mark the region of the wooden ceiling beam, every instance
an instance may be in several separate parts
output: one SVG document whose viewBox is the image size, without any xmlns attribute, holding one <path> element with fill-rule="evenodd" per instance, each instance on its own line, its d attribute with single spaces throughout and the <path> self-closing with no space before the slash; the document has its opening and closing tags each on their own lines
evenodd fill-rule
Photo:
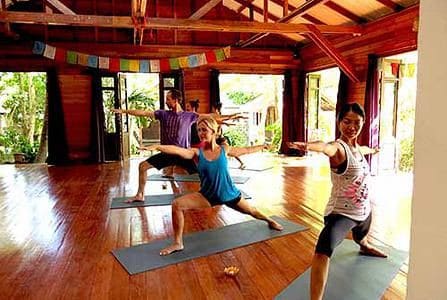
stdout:
<svg viewBox="0 0 447 300">
<path fill-rule="evenodd" d="M 313 7 L 314 7 L 319 4 L 323 4 L 331 0 L 309 0 L 299 7 L 295 9 L 289 14 L 277 20 L 277 23 L 287 23 L 292 20 L 296 17 L 301 16 L 304 14 Z M 240 47 L 245 47 L 269 35 L 269 34 L 270 33 L 267 32 L 263 33 L 259 33 L 242 42 L 238 43 Z"/>
<path fill-rule="evenodd" d="M 355 14 L 349 10 L 332 1 L 329 1 L 325 3 L 325 5 L 341 15 L 359 24 L 364 23 L 366 23 L 366 19 L 360 17 Z"/>
<path fill-rule="evenodd" d="M 233 0 L 236 2 L 245 7 L 247 7 L 250 9 L 251 9 L 261 15 L 264 15 L 264 10 L 250 2 L 246 0 Z M 279 19 L 278 17 L 272 14 L 267 12 L 268 19 L 269 19 L 275 22 Z"/>
<path fill-rule="evenodd" d="M 198 20 L 202 18 L 204 16 L 212 9 L 220 3 L 223 1 L 221 0 L 211 0 L 206 3 L 200 8 L 192 14 L 189 18 L 189 19 L 194 20 Z"/>
<path fill-rule="evenodd" d="M 404 9 L 404 7 L 398 4 L 391 0 L 376 0 L 376 1 L 389 8 L 396 12 L 400 11 Z"/>
<path fill-rule="evenodd" d="M 47 3 L 51 5 L 52 8 L 54 8 L 60 12 L 64 14 L 71 15 L 76 15 L 76 13 L 74 12 L 69 8 L 61 2 L 57 0 L 46 0 Z"/>
<path fill-rule="evenodd" d="M 360 82 L 355 72 L 353 67 L 340 53 L 323 35 L 317 28 L 316 25 L 309 24 L 307 25 L 311 32 L 307 36 L 325 53 L 334 60 L 339 67 L 352 81 L 357 83 Z"/>
<path fill-rule="evenodd" d="M 267 23 L 240 21 L 198 20 L 163 18 L 145 18 L 145 23 L 141 24 L 141 28 L 171 30 L 200 31 L 229 32 L 247 32 L 262 33 L 266 32 L 273 33 L 308 33 L 309 31 L 307 24 L 281 23 Z M 0 22 L 41 24 L 88 27 L 127 28 L 134 28 L 134 24 L 130 16 L 109 16 L 87 15 L 71 15 L 25 12 L 6 12 L 2 11 L 0 14 Z M 318 30 L 323 33 L 340 34 L 350 34 L 357 35 L 362 33 L 363 29 L 358 26 L 315 25 Z"/>
</svg>

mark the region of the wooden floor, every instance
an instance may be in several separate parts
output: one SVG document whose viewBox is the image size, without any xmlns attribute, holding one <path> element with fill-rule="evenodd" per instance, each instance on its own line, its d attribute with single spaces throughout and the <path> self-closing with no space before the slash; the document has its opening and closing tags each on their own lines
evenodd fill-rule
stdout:
<svg viewBox="0 0 447 300">
<path fill-rule="evenodd" d="M 277 215 L 308 226 L 310 230 L 210 256 L 131 276 L 121 266 L 109 252 L 113 249 L 168 238 L 172 234 L 170 206 L 109 210 L 111 197 L 133 194 L 136 190 L 138 158 L 129 162 L 63 167 L 48 167 L 44 165 L 0 165 L 0 299 L 267 299 L 271 299 L 310 266 L 315 243 L 322 224 L 322 213 L 330 191 L 329 170 L 325 160 L 318 155 L 304 159 L 260 156 L 256 154 L 245 158 L 247 162 L 272 161 L 277 165 L 272 169 L 262 172 L 249 172 L 251 178 L 242 188 L 254 198 L 250 202 L 269 215 Z M 399 248 L 408 249 L 410 219 L 411 177 L 384 176 L 375 178 L 378 188 L 373 232 L 376 239 Z M 185 232 L 192 232 L 219 227 L 251 219 L 226 207 L 220 207 L 203 211 L 192 211 L 186 214 Z M 405 299 L 406 285 L 405 265 L 382 299 Z M 171 193 L 171 187 L 163 191 L 161 182 L 150 182 L 146 187 L 147 194 Z M 223 268 L 231 265 L 240 266 L 240 272 L 236 278 L 225 277 Z M 179 185 L 181 190 L 196 190 L 198 185 L 193 183 Z M 406 182 L 408 189 L 396 189 L 398 180 Z"/>
</svg>

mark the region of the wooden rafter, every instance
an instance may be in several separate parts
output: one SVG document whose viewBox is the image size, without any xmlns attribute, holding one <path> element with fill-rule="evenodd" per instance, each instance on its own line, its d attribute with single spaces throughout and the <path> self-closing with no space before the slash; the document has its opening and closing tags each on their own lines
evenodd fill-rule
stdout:
<svg viewBox="0 0 447 300">
<path fill-rule="evenodd" d="M 404 7 L 396 3 L 391 0 L 377 0 L 375 1 L 379 2 L 385 6 L 386 6 L 396 12 L 401 10 L 405 8 Z"/>
<path fill-rule="evenodd" d="M 338 13 L 351 20 L 358 24 L 363 23 L 367 22 L 366 21 L 365 19 L 358 16 L 349 10 L 332 1 L 329 1 L 325 3 L 325 5 Z"/>
<path fill-rule="evenodd" d="M 295 18 L 304 14 L 310 9 L 315 6 L 319 4 L 323 4 L 330 0 L 309 0 L 299 7 L 294 9 L 290 14 L 277 20 L 277 23 L 287 23 Z M 240 43 L 239 44 L 240 47 L 245 47 L 269 35 L 268 31 L 263 33 L 259 33 L 254 35 L 248 39 Z"/>
<path fill-rule="evenodd" d="M 339 52 L 323 35 L 317 28 L 316 25 L 309 24 L 308 27 L 311 32 L 307 36 L 316 44 L 317 44 L 320 49 L 335 61 L 342 71 L 354 82 L 360 82 L 352 66 Z"/>
<path fill-rule="evenodd" d="M 253 11 L 254 11 L 261 15 L 264 15 L 264 10 L 261 8 L 257 6 L 252 4 L 250 1 L 244 0 L 233 0 L 236 2 L 240 4 L 245 7 L 247 7 Z M 267 12 L 268 19 L 273 21 L 277 21 L 279 18 L 272 14 Z"/>
<path fill-rule="evenodd" d="M 221 0 L 211 0 L 206 3 L 200 8 L 192 14 L 189 18 L 189 19 L 194 20 L 198 20 L 202 18 L 204 16 L 212 9 L 217 5 L 223 1 Z"/>
<path fill-rule="evenodd" d="M 149 28 L 169 30 L 204 31 L 227 32 L 253 32 L 257 33 L 261 32 L 280 33 L 308 33 L 309 31 L 307 24 L 281 23 L 267 23 L 240 21 L 172 19 L 173 18 L 145 18 L 145 24 L 141 24 L 142 28 Z M 71 26 L 92 27 L 96 26 L 100 27 L 115 28 L 134 28 L 134 24 L 131 17 L 125 16 L 73 15 L 24 12 L 0 12 L 0 22 L 41 24 Z M 363 28 L 356 26 L 315 25 L 318 30 L 323 33 L 340 34 L 361 34 Z"/>
<path fill-rule="evenodd" d="M 71 15 L 76 15 L 76 13 L 74 12 L 69 8 L 61 2 L 57 0 L 46 0 L 46 3 L 51 5 L 50 6 L 53 8 L 64 14 Z"/>
</svg>

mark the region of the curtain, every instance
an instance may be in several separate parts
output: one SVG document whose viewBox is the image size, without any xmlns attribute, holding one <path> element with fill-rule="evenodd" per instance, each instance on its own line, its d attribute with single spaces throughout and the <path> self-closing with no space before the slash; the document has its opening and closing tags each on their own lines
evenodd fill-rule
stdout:
<svg viewBox="0 0 447 300">
<path fill-rule="evenodd" d="M 338 123 L 337 118 L 341 108 L 344 104 L 348 103 L 348 91 L 350 80 L 348 76 L 343 72 L 340 72 L 339 84 L 338 86 L 337 99 L 335 117 L 336 115 L 335 122 L 335 137 L 333 138 L 337 139 L 339 136 Z"/>
<path fill-rule="evenodd" d="M 366 83 L 364 107 L 365 111 L 365 122 L 361 139 L 361 144 L 374 148 L 379 146 L 379 82 L 378 61 L 378 57 L 374 55 L 368 55 L 368 66 Z M 378 159 L 378 155 L 370 155 L 366 158 L 370 164 L 372 174 L 377 175 Z"/>
<path fill-rule="evenodd" d="M 90 149 L 91 161 L 95 163 L 101 163 L 106 161 L 105 150 L 105 139 L 104 135 L 105 131 L 105 117 L 103 105 L 103 101 L 101 91 L 101 77 L 98 73 L 93 76 L 93 86 L 91 106 L 91 132 Z"/>
<path fill-rule="evenodd" d="M 68 148 L 65 129 L 64 113 L 62 105 L 61 93 L 59 83 L 58 76 L 56 70 L 52 69 L 47 72 L 47 84 L 48 106 L 48 152 L 47 163 L 53 165 L 63 165 L 69 163 Z"/>
<path fill-rule="evenodd" d="M 295 149 L 289 149 L 286 143 L 292 141 L 306 141 L 305 130 L 305 123 L 304 94 L 306 78 L 304 71 L 294 75 L 291 70 L 287 70 L 284 75 L 283 104 L 282 141 L 280 149 L 280 153 L 291 155 L 297 155 L 302 156 L 304 153 Z M 294 80 L 297 81 L 297 97 L 295 97 L 293 92 Z"/>
<path fill-rule="evenodd" d="M 212 107 L 216 107 L 216 105 L 221 103 L 220 97 L 219 80 L 219 76 L 220 72 L 219 71 L 215 69 L 211 69 L 210 74 L 210 111 Z"/>
</svg>

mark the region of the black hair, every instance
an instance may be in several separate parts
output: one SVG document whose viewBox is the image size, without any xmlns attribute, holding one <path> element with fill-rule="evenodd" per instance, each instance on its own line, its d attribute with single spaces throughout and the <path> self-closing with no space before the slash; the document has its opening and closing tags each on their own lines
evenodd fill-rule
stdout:
<svg viewBox="0 0 447 300">
<path fill-rule="evenodd" d="M 192 100 L 188 101 L 188 102 L 192 109 L 193 107 L 194 111 L 197 111 L 199 107 L 199 99 L 194 99 L 196 100 Z"/>
<path fill-rule="evenodd" d="M 347 104 L 343 104 L 338 114 L 337 119 L 338 122 L 341 122 L 348 112 L 353 112 L 357 114 L 363 118 L 364 121 L 365 119 L 365 112 L 363 108 L 360 104 L 356 103 L 345 103 Z"/>
<path fill-rule="evenodd" d="M 171 98 L 177 100 L 177 102 L 182 103 L 182 95 L 181 91 L 180 91 L 176 89 L 172 89 L 168 92 L 171 96 Z"/>
</svg>

